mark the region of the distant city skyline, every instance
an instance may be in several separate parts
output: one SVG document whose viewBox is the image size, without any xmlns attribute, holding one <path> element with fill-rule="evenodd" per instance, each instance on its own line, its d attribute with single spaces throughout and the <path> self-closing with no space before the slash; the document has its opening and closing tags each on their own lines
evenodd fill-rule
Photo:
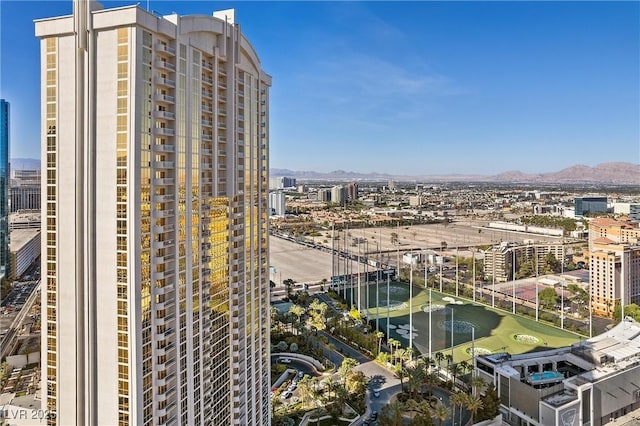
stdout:
<svg viewBox="0 0 640 426">
<path fill-rule="evenodd" d="M 405 175 L 468 174 L 495 174 L 514 169 L 530 174 L 557 171 L 574 164 L 594 165 L 619 161 L 640 162 L 640 81 L 640 28 L 637 24 L 639 2 L 261 2 L 235 1 L 213 3 L 198 1 L 148 1 L 139 4 L 162 14 L 211 14 L 215 8 L 236 8 L 236 20 L 244 27 L 259 54 L 263 69 L 274 77 L 271 93 L 271 142 L 270 167 L 327 172 L 339 169 L 363 173 L 374 172 Z M 12 157 L 39 158 L 39 42 L 33 35 L 33 19 L 71 13 L 71 1 L 0 1 L 1 51 L 0 96 L 12 103 Z M 105 8 L 136 3 L 129 1 L 105 1 Z"/>
</svg>

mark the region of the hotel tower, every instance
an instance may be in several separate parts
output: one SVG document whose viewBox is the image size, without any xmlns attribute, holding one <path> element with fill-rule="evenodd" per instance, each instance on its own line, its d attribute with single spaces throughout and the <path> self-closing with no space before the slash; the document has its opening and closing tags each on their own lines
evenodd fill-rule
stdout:
<svg viewBox="0 0 640 426">
<path fill-rule="evenodd" d="M 99 3 L 75 0 L 72 15 L 36 20 L 35 31 L 41 41 L 43 254 L 42 259 L 42 408 L 55 413 L 54 425 L 268 425 L 270 380 L 267 199 L 268 179 L 269 88 L 272 78 L 262 70 L 257 54 L 235 22 L 233 9 L 199 16 L 157 15 L 135 5 L 105 10 Z"/>
</svg>

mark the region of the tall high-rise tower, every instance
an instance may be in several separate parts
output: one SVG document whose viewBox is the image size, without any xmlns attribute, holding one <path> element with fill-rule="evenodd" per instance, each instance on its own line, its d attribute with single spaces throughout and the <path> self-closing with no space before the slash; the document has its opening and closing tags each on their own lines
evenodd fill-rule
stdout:
<svg viewBox="0 0 640 426">
<path fill-rule="evenodd" d="M 42 85 L 43 255 L 42 328 L 43 408 L 56 411 L 58 424 L 107 425 L 269 425 L 269 303 L 267 209 L 268 165 L 268 97 L 271 78 L 261 68 L 257 54 L 234 20 L 233 9 L 208 16 L 157 16 L 136 6 L 105 9 L 98 3 L 75 0 L 73 15 L 36 20 L 36 34 L 41 40 Z"/>
<path fill-rule="evenodd" d="M 9 242 L 9 230 L 8 221 L 9 207 L 8 203 L 9 199 L 10 173 L 9 165 L 10 123 L 10 112 L 9 103 L 3 99 L 0 99 L 0 278 L 10 277 L 9 268 L 10 263 Z"/>
</svg>

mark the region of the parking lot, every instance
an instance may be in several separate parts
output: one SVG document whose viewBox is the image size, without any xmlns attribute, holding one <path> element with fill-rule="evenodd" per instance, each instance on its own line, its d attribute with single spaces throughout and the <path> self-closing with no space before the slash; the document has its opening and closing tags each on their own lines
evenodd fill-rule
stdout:
<svg viewBox="0 0 640 426">
<path fill-rule="evenodd" d="M 332 267 L 331 266 L 332 257 L 329 252 L 296 243 L 278 237 L 270 236 L 270 264 L 272 270 L 270 279 L 279 285 L 283 280 L 292 279 L 298 283 L 315 283 L 319 282 L 323 279 L 330 279 Z"/>
</svg>

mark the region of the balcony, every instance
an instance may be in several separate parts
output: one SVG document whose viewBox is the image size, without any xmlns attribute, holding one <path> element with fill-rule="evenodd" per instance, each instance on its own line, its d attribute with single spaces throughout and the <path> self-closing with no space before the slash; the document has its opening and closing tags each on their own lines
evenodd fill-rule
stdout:
<svg viewBox="0 0 640 426">
<path fill-rule="evenodd" d="M 169 239 L 161 241 L 156 241 L 156 248 L 160 249 L 167 248 L 173 246 L 175 240 Z M 169 275 L 173 275 L 173 271 L 169 274 L 166 272 L 154 272 L 154 275 L 155 279 L 162 279 L 168 277 Z M 165 211 L 164 211 L 158 213 L 163 213 L 167 212 L 166 209 Z M 169 211 L 173 212 L 172 210 Z"/>
<path fill-rule="evenodd" d="M 154 113 L 154 114 L 156 118 L 172 120 L 175 119 L 175 112 L 165 111 L 156 110 Z"/>
<path fill-rule="evenodd" d="M 154 258 L 154 260 L 153 264 L 156 265 L 161 264 L 165 264 L 174 260 L 174 255 L 172 254 L 168 254 L 164 256 L 158 256 Z"/>
<path fill-rule="evenodd" d="M 218 122 L 218 128 L 222 129 L 226 129 L 226 123 L 224 122 Z"/>
<path fill-rule="evenodd" d="M 212 151 L 211 149 L 203 148 L 202 150 L 201 148 L 201 153 L 204 155 L 208 156 L 212 155 Z"/>
<path fill-rule="evenodd" d="M 238 102 L 237 105 L 239 109 L 244 109 L 244 103 L 242 102 Z"/>
<path fill-rule="evenodd" d="M 219 137 L 218 135 L 218 141 L 221 142 L 226 142 L 227 140 L 226 136 L 224 136 L 220 135 Z"/>
<path fill-rule="evenodd" d="M 220 95 L 219 97 L 218 95 L 218 98 L 219 102 L 224 103 L 227 101 L 227 97 L 225 96 Z"/>
<path fill-rule="evenodd" d="M 152 166 L 156 169 L 173 169 L 175 166 L 175 162 L 171 161 L 154 161 Z"/>
<path fill-rule="evenodd" d="M 159 135 L 174 136 L 175 134 L 175 130 L 171 128 L 163 127 L 156 127 L 155 129 L 155 133 Z"/>
<path fill-rule="evenodd" d="M 202 125 L 206 127 L 211 127 L 213 126 L 213 122 L 211 120 L 203 119 L 202 118 L 201 123 Z"/>
<path fill-rule="evenodd" d="M 213 71 L 213 64 L 209 62 L 203 61 L 202 62 L 202 66 L 203 68 L 208 70 Z"/>
<path fill-rule="evenodd" d="M 244 121 L 245 119 L 244 115 L 238 115 L 237 117 L 238 121 Z"/>
<path fill-rule="evenodd" d="M 213 79 L 207 76 L 203 75 L 202 78 L 202 82 L 206 84 L 211 85 L 213 84 Z"/>
<path fill-rule="evenodd" d="M 210 99 L 213 97 L 213 93 L 212 91 L 202 90 L 202 92 L 201 92 L 203 97 Z"/>
<path fill-rule="evenodd" d="M 159 152 L 165 152 L 170 153 L 175 151 L 175 147 L 173 144 L 169 144 L 165 143 L 166 144 L 158 144 L 154 145 L 155 150 Z"/>
<path fill-rule="evenodd" d="M 219 81 L 217 83 L 218 87 L 226 89 L 227 87 L 227 86 L 226 82 L 218 80 Z"/>
<path fill-rule="evenodd" d="M 174 225 L 170 223 L 168 223 L 164 225 L 158 225 L 154 226 L 154 229 L 157 234 L 169 232 L 172 232 L 174 229 Z M 164 195 L 162 196 L 155 196 L 158 197 L 171 197 L 168 195 Z M 159 200 L 159 202 L 163 202 L 163 200 Z M 153 199 L 156 200 L 156 198 Z"/>
<path fill-rule="evenodd" d="M 218 114 L 224 116 L 226 116 L 227 112 L 227 110 L 223 108 L 219 108 L 218 110 Z"/>
<path fill-rule="evenodd" d="M 153 195 L 152 200 L 153 198 L 153 202 L 172 202 L 173 200 L 173 194 L 165 194 L 161 195 Z M 162 232 L 166 232 L 164 231 L 159 231 Z"/>
<path fill-rule="evenodd" d="M 218 71 L 220 75 L 225 76 L 227 75 L 227 73 L 225 69 L 221 67 L 219 67 Z"/>
<path fill-rule="evenodd" d="M 203 104 L 201 107 L 202 110 L 206 112 L 212 113 L 213 111 L 213 110 L 212 106 L 207 104 Z"/>
<path fill-rule="evenodd" d="M 238 127 L 237 132 L 240 133 L 244 133 L 245 131 L 244 127 Z"/>
<path fill-rule="evenodd" d="M 168 178 L 155 178 L 153 181 L 155 185 L 163 186 L 168 185 L 174 185 L 175 179 L 170 177 L 166 177 Z"/>
<path fill-rule="evenodd" d="M 209 170 L 213 168 L 213 164 L 211 162 L 205 161 L 203 162 L 202 163 L 202 168 L 206 170 Z"/>
<path fill-rule="evenodd" d="M 154 63 L 155 67 L 172 71 L 176 71 L 176 67 L 175 64 L 173 64 L 167 61 L 161 60 L 156 60 Z"/>
<path fill-rule="evenodd" d="M 221 156 L 226 156 L 227 153 L 226 150 L 218 150 L 218 155 Z"/>
<path fill-rule="evenodd" d="M 207 268 L 203 268 L 202 272 L 203 276 L 209 276 L 211 273 L 211 269 Z"/>
<path fill-rule="evenodd" d="M 175 87 L 175 81 L 170 79 L 160 77 L 156 77 L 155 80 L 155 84 L 165 86 L 173 88 Z"/>
<path fill-rule="evenodd" d="M 158 42 L 155 46 L 157 51 L 166 53 L 175 56 L 176 52 L 176 49 L 169 46 L 165 44 Z"/>
<path fill-rule="evenodd" d="M 210 134 L 202 134 L 201 137 L 202 140 L 205 141 L 211 141 L 213 140 L 213 136 Z"/>
<path fill-rule="evenodd" d="M 174 210 L 172 209 L 167 209 L 163 210 L 159 210 L 155 211 L 154 217 L 157 218 L 165 218 L 173 216 L 174 212 Z M 162 246 L 160 247 L 156 247 L 159 248 L 164 248 L 167 246 Z"/>
<path fill-rule="evenodd" d="M 176 102 L 175 101 L 175 97 L 165 94 L 156 94 L 154 97 L 155 100 L 159 102 L 172 103 Z"/>
</svg>

